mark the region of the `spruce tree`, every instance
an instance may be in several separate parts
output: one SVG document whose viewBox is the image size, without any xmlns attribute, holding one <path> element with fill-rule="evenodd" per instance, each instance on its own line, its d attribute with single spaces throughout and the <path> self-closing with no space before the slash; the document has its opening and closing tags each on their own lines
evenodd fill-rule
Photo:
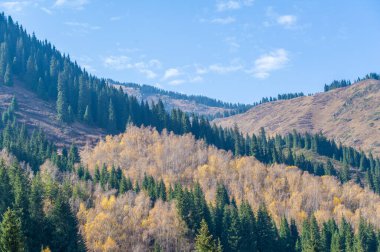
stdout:
<svg viewBox="0 0 380 252">
<path fill-rule="evenodd" d="M 290 251 L 294 251 L 293 243 L 291 235 L 291 231 L 287 220 L 284 216 L 283 218 L 282 216 L 279 231 L 279 235 L 280 245 L 281 251 L 286 251 L 286 252 Z"/>
<path fill-rule="evenodd" d="M 11 68 L 10 64 L 7 64 L 6 69 L 4 76 L 4 84 L 8 86 L 12 86 L 13 84 L 13 79 L 11 71 Z"/>
<path fill-rule="evenodd" d="M 264 252 L 268 251 L 274 251 L 278 250 L 277 237 L 277 231 L 276 227 L 273 222 L 273 221 L 267 211 L 266 207 L 263 205 L 261 205 L 257 213 L 257 249 Z"/>
<path fill-rule="evenodd" d="M 210 233 L 206 221 L 203 219 L 201 222 L 200 228 L 198 233 L 195 239 L 195 247 L 196 251 L 201 252 L 207 252 L 218 251 L 220 246 L 219 244 L 217 245 L 214 240 L 212 235 Z"/>
<path fill-rule="evenodd" d="M 335 231 L 332 236 L 331 243 L 330 251 L 333 252 L 341 252 L 345 251 L 344 248 L 342 240 L 338 231 Z"/>
<path fill-rule="evenodd" d="M 240 250 L 243 251 L 247 252 L 251 251 L 253 252 L 257 250 L 256 224 L 256 222 L 254 214 L 248 202 L 244 201 L 243 201 L 239 209 L 239 216 L 241 224 L 241 243 Z"/>
<path fill-rule="evenodd" d="M 66 100 L 65 79 L 65 78 L 62 72 L 58 76 L 58 81 L 57 88 L 58 92 L 56 105 L 57 109 L 57 116 L 58 120 L 65 122 L 67 122 L 69 118 L 68 115 L 68 105 Z"/>
<path fill-rule="evenodd" d="M 114 102 L 110 99 L 109 103 L 108 112 L 108 118 L 107 129 L 111 132 L 115 132 L 117 128 L 116 121 L 115 109 L 113 103 Z"/>
<path fill-rule="evenodd" d="M 17 216 L 17 212 L 8 208 L 4 214 L 3 219 L 0 226 L 0 247 L 1 251 L 20 252 L 25 251 L 25 238 L 22 230 L 21 219 Z"/>
</svg>

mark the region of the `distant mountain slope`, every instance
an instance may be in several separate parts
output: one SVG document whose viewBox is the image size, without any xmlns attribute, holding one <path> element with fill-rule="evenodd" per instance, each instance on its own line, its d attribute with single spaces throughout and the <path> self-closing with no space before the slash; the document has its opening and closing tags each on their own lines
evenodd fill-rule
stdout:
<svg viewBox="0 0 380 252">
<path fill-rule="evenodd" d="M 121 83 L 111 80 L 107 81 L 117 87 L 122 87 L 123 91 L 133 96 L 140 100 L 157 103 L 160 99 L 168 111 L 170 111 L 175 108 L 178 108 L 187 113 L 193 113 L 210 117 L 223 117 L 245 112 L 253 106 L 249 105 L 237 103 L 230 103 L 200 95 L 187 95 L 176 92 L 165 90 L 148 85 L 141 85 L 133 83 Z"/>
<path fill-rule="evenodd" d="M 254 107 L 245 113 L 226 118 L 214 120 L 218 125 L 226 127 L 233 127 L 235 122 L 243 133 L 258 133 L 260 128 L 264 127 L 269 134 L 284 134 L 295 129 L 300 132 L 321 132 L 328 137 L 347 145 L 362 149 L 366 151 L 372 151 L 376 156 L 380 154 L 380 80 L 365 80 L 344 88 L 338 88 L 328 92 L 318 93 L 312 96 L 301 97 L 290 100 L 286 100 L 267 103 Z"/>
</svg>

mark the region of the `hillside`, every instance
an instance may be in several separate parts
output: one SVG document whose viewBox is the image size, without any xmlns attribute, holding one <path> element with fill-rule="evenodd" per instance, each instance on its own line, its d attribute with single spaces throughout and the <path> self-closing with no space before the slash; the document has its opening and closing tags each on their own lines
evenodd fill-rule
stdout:
<svg viewBox="0 0 380 252">
<path fill-rule="evenodd" d="M 110 170 L 112 166 L 121 168 L 124 174 L 134 180 L 142 181 L 146 173 L 156 178 L 162 178 L 166 185 L 179 182 L 183 185 L 189 186 L 198 181 L 205 193 L 206 200 L 211 203 L 214 201 L 218 183 L 222 183 L 227 186 L 228 191 L 238 204 L 246 199 L 256 211 L 261 203 L 265 203 L 272 217 L 279 225 L 282 215 L 295 220 L 299 226 L 308 214 L 314 213 L 320 223 L 332 218 L 339 222 L 342 216 L 356 228 L 361 216 L 372 222 L 376 226 L 380 225 L 379 209 L 380 205 L 380 196 L 360 187 L 352 182 L 342 184 L 332 176 L 317 177 L 301 171 L 293 166 L 276 165 L 266 166 L 251 157 L 234 158 L 230 153 L 208 146 L 202 141 L 196 141 L 192 135 L 178 136 L 164 132 L 160 135 L 155 129 L 131 127 L 124 134 L 108 137 L 94 148 L 85 150 L 81 154 L 83 163 L 88 166 L 93 174 L 97 165 L 105 164 Z"/>
<path fill-rule="evenodd" d="M 105 131 L 97 127 L 85 125 L 81 123 L 77 122 L 69 124 L 57 120 L 55 103 L 45 101 L 37 97 L 37 95 L 22 87 L 19 81 L 15 80 L 14 86 L 8 87 L 0 84 L 0 111 L 6 109 L 9 105 L 13 97 L 15 97 L 19 108 L 16 113 L 18 122 L 25 124 L 29 130 L 42 128 L 48 139 L 55 142 L 60 147 L 74 144 L 78 146 L 83 146 L 87 144 L 95 145 L 101 137 L 105 136 Z"/>
<path fill-rule="evenodd" d="M 193 113 L 213 118 L 214 117 L 222 117 L 240 113 L 247 111 L 252 105 L 226 103 L 222 101 L 199 95 L 187 95 L 172 91 L 168 91 L 147 85 L 140 85 L 132 83 L 120 83 L 110 80 L 107 81 L 118 88 L 121 87 L 126 94 L 136 97 L 140 101 L 147 101 L 149 104 L 156 103 L 160 100 L 162 101 L 167 111 L 177 108 L 187 113 Z"/>
<path fill-rule="evenodd" d="M 221 119 L 214 120 L 215 123 L 224 127 L 233 127 L 235 122 L 243 133 L 258 133 L 260 128 L 264 127 L 269 134 L 284 134 L 295 129 L 299 132 L 308 132 L 315 133 L 322 132 L 326 137 L 331 138 L 343 144 L 367 151 L 371 151 L 376 155 L 380 155 L 380 81 L 371 79 L 361 81 L 348 87 L 335 89 L 331 91 L 303 97 L 287 100 L 272 102 L 260 105 L 251 109 L 245 113 Z"/>
</svg>

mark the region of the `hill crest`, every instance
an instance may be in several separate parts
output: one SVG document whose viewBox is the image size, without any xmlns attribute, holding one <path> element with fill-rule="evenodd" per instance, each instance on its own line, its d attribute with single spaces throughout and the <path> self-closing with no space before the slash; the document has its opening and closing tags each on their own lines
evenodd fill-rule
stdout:
<svg viewBox="0 0 380 252">
<path fill-rule="evenodd" d="M 380 80 L 367 79 L 359 82 L 347 87 L 334 89 L 328 92 L 318 93 L 312 96 L 299 97 L 291 100 L 284 100 L 262 104 L 251 109 L 247 112 L 229 117 L 214 120 L 215 124 L 225 127 L 233 127 L 235 123 L 243 133 L 258 133 L 260 128 L 264 127 L 269 134 L 285 134 L 295 129 L 299 132 L 305 132 L 316 133 L 321 132 L 326 136 L 344 144 L 350 146 L 369 152 L 370 151 L 379 156 L 380 152 L 380 115 Z"/>
</svg>

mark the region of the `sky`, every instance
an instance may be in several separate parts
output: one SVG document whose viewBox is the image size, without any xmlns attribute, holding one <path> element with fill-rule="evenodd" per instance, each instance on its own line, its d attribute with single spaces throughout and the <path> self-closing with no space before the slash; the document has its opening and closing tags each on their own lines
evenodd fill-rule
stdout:
<svg viewBox="0 0 380 252">
<path fill-rule="evenodd" d="M 34 32 L 39 39 L 51 41 L 62 53 L 68 54 L 90 73 L 102 78 L 109 78 L 122 82 L 130 82 L 150 85 L 187 94 L 199 94 L 229 102 L 251 103 L 265 96 L 275 96 L 280 93 L 301 92 L 307 94 L 323 91 L 323 85 L 334 80 L 347 79 L 353 80 L 370 72 L 380 72 L 380 0 L 349 1 L 345 0 L 306 1 L 264 0 L 217 0 L 167 1 L 146 0 L 142 1 L 120 0 L 64 0 L 0 1 L 0 10 L 9 15 L 30 33 Z"/>
</svg>

